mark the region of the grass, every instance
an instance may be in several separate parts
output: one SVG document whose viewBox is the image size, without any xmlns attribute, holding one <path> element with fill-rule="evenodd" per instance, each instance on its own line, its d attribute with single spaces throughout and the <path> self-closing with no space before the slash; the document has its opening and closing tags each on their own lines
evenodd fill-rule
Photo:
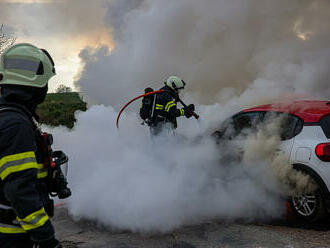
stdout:
<svg viewBox="0 0 330 248">
<path fill-rule="evenodd" d="M 73 114 L 78 110 L 83 111 L 87 111 L 87 105 L 81 98 L 77 92 L 71 92 L 69 93 L 49 93 L 46 98 L 44 102 L 38 106 L 37 112 L 40 117 L 40 122 L 52 126 L 58 126 L 62 125 L 72 129 L 76 120 Z"/>
</svg>

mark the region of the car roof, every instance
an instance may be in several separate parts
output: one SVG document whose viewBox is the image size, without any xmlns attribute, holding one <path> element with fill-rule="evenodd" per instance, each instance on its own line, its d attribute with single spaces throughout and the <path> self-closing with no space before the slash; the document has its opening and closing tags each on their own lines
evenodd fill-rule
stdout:
<svg viewBox="0 0 330 248">
<path fill-rule="evenodd" d="M 330 102 L 328 101 L 304 100 L 299 101 L 294 101 L 262 105 L 247 109 L 246 109 L 241 112 L 269 111 L 280 112 L 296 115 L 301 118 L 306 122 L 319 122 L 322 117 L 330 114 Z"/>
</svg>

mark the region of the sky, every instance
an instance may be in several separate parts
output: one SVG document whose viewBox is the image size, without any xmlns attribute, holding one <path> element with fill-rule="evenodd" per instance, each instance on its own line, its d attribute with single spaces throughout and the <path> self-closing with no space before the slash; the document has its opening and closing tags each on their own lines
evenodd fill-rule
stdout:
<svg viewBox="0 0 330 248">
<path fill-rule="evenodd" d="M 70 1 L 64 0 L 0 0 L 0 23 L 3 24 L 7 35 L 16 38 L 16 43 L 22 43 L 27 42 L 48 50 L 54 59 L 56 65 L 57 75 L 50 80 L 50 90 L 53 91 L 62 83 L 77 90 L 73 83 L 82 65 L 79 56 L 79 52 L 88 46 L 94 48 L 104 45 L 112 47 L 111 29 L 105 26 L 103 21 L 106 11 L 101 0 L 90 1 L 82 0 L 74 0 Z"/>
</svg>

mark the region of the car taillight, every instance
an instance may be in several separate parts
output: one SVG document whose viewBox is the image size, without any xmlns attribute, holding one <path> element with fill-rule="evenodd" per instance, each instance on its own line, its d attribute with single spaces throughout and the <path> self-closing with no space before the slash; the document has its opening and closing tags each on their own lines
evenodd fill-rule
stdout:
<svg viewBox="0 0 330 248">
<path fill-rule="evenodd" d="M 317 157 L 321 160 L 325 162 L 330 162 L 330 143 L 324 143 L 317 145 L 315 150 Z"/>
</svg>

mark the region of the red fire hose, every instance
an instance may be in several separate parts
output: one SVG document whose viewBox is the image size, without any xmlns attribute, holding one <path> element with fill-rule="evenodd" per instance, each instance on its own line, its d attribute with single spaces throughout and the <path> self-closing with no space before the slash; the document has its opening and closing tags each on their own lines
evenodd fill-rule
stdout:
<svg viewBox="0 0 330 248">
<path fill-rule="evenodd" d="M 154 91 L 138 96 L 131 100 L 123 106 L 119 113 L 117 117 L 116 124 L 117 128 L 119 128 L 119 120 L 122 113 L 126 108 L 129 105 L 136 100 L 142 97 L 155 94 L 164 92 L 164 90 L 157 90 L 159 91 Z"/>
</svg>

